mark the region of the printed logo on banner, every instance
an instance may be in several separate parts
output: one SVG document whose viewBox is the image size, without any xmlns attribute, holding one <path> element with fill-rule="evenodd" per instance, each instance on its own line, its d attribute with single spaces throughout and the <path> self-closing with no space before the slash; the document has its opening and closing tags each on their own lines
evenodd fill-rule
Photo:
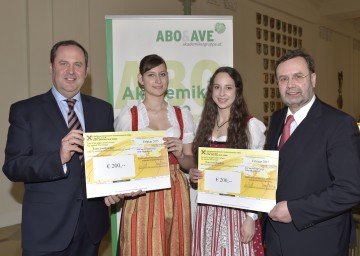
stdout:
<svg viewBox="0 0 360 256">
<path fill-rule="evenodd" d="M 183 31 L 177 30 L 159 30 L 156 38 L 156 42 L 183 42 L 183 46 L 196 46 L 211 47 L 222 46 L 222 42 L 216 42 L 214 35 L 224 33 L 226 30 L 226 24 L 219 22 L 215 24 L 215 25 L 213 30 L 191 30 L 193 31 L 187 30 Z"/>
<path fill-rule="evenodd" d="M 161 19 L 165 16 L 160 16 L 160 21 L 155 17 L 130 17 L 124 16 L 119 19 L 112 17 L 107 22 L 108 40 L 108 56 L 109 64 L 108 75 L 110 88 L 115 113 L 126 105 L 131 106 L 143 100 L 144 95 L 138 85 L 137 78 L 139 71 L 139 62 L 147 54 L 158 54 L 166 60 L 169 76 L 169 85 L 166 96 L 167 101 L 172 105 L 188 108 L 192 112 L 195 122 L 201 113 L 206 90 L 210 77 L 219 66 L 232 66 L 233 53 L 232 17 L 215 17 L 210 18 L 194 17 L 166 18 L 166 23 Z M 136 28 L 139 33 L 135 34 L 128 33 Z M 138 40 L 140 34 L 143 40 Z"/>
</svg>

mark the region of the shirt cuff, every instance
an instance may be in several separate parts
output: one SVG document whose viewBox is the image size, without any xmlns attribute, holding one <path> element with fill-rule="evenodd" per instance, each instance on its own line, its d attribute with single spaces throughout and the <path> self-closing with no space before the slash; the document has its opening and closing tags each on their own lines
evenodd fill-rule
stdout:
<svg viewBox="0 0 360 256">
<path fill-rule="evenodd" d="M 258 214 L 251 212 L 246 212 L 246 215 L 250 217 L 255 221 L 258 219 Z"/>
<path fill-rule="evenodd" d="M 63 165 L 63 170 L 66 175 L 67 172 L 67 167 L 66 163 L 64 164 Z"/>
</svg>

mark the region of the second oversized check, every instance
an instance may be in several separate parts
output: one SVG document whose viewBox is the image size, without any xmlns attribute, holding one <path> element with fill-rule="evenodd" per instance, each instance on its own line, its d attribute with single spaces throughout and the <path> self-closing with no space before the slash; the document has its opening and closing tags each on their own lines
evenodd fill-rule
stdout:
<svg viewBox="0 0 360 256">
<path fill-rule="evenodd" d="M 87 197 L 89 198 L 126 193 L 139 190 L 147 191 L 159 189 L 170 188 L 170 180 L 168 156 L 168 152 L 164 145 L 163 137 L 166 136 L 164 131 L 136 131 L 134 132 L 110 132 L 84 133 L 84 150 L 86 181 Z"/>
<path fill-rule="evenodd" d="M 198 203 L 210 204 L 256 211 L 268 212 L 276 205 L 276 194 L 278 171 L 278 151 L 258 150 L 250 150 L 223 148 L 208 148 L 200 147 L 198 158 L 198 169 L 203 172 L 204 177 L 198 181 Z"/>
</svg>

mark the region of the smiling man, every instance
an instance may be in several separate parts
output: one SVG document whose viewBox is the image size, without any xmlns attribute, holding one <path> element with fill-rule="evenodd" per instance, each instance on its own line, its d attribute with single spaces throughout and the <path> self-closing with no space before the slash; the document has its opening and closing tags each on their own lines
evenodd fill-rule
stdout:
<svg viewBox="0 0 360 256">
<path fill-rule="evenodd" d="M 81 94 L 80 90 L 83 85 L 88 73 L 88 53 L 80 44 L 72 40 L 57 42 L 51 50 L 49 69 L 52 79 L 53 86 L 48 92 L 13 104 L 10 109 L 9 120 L 10 124 L 5 152 L 5 162 L 3 166 L 4 173 L 12 181 L 25 183 L 22 218 L 22 244 L 24 256 L 65 255 L 77 256 L 81 255 L 94 256 L 98 255 L 99 245 L 108 228 L 108 210 L 102 198 L 87 200 L 83 159 L 83 132 L 102 132 L 113 131 L 113 110 L 110 104 L 99 99 Z"/>
<path fill-rule="evenodd" d="M 276 196 L 277 204 L 264 219 L 266 254 L 270 256 L 317 256 L 321 255 L 332 256 L 347 256 L 353 225 L 351 210 L 360 200 L 360 135 L 354 118 L 324 103 L 314 93 L 316 82 L 315 65 L 313 59 L 304 50 L 295 50 L 286 53 L 276 62 L 276 76 L 282 100 L 286 107 L 274 113 L 271 120 L 265 149 L 274 150 L 279 150 L 279 171 L 278 184 Z M 284 123 L 288 119 L 292 121 Z"/>
</svg>

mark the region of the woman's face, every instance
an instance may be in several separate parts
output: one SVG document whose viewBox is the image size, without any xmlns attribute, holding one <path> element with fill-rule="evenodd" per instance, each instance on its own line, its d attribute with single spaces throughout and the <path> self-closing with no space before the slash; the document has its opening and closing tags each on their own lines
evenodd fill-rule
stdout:
<svg viewBox="0 0 360 256">
<path fill-rule="evenodd" d="M 212 98 L 217 105 L 219 109 L 230 109 L 235 99 L 236 95 L 236 89 L 234 80 L 225 72 L 221 72 L 216 75 L 214 80 L 213 87 Z"/>
<path fill-rule="evenodd" d="M 161 63 L 161 65 L 155 67 L 149 70 L 142 75 L 140 73 L 138 76 L 138 81 L 142 88 L 144 88 L 145 95 L 148 94 L 155 96 L 164 96 L 166 93 L 168 86 L 169 81 L 168 77 L 168 73 L 165 65 Z"/>
</svg>

